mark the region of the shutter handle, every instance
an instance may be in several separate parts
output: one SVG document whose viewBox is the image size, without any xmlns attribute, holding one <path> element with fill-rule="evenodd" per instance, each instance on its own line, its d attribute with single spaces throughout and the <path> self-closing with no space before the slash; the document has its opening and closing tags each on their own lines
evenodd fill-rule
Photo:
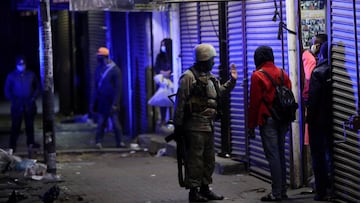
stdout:
<svg viewBox="0 0 360 203">
<path fill-rule="evenodd" d="M 342 143 L 346 142 L 347 136 L 346 132 L 346 128 L 348 128 L 352 130 L 356 130 L 356 131 L 360 129 L 360 116 L 358 115 L 351 115 L 348 121 L 344 121 L 343 124 L 343 140 L 339 140 L 334 142 L 335 144 Z"/>
</svg>

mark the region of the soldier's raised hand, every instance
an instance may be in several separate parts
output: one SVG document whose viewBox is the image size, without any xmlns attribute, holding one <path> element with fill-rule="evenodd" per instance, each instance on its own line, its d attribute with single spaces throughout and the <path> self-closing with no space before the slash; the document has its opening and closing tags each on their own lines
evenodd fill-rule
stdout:
<svg viewBox="0 0 360 203">
<path fill-rule="evenodd" d="M 234 80 L 237 80 L 238 76 L 236 68 L 236 65 L 232 63 L 230 66 L 230 70 L 231 76 Z"/>
</svg>

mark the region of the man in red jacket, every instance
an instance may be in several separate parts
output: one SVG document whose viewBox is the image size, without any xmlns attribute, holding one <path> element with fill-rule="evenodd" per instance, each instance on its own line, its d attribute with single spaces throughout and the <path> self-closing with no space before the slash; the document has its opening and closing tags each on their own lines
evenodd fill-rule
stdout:
<svg viewBox="0 0 360 203">
<path fill-rule="evenodd" d="M 248 135 L 251 139 L 255 137 L 254 129 L 258 126 L 260 127 L 260 133 L 265 155 L 269 164 L 272 183 L 272 192 L 269 194 L 261 198 L 261 201 L 279 201 L 287 198 L 286 189 L 287 191 L 286 180 L 285 149 L 285 135 L 288 130 L 289 123 L 284 123 L 280 121 L 273 119 L 269 109 L 271 109 L 275 95 L 275 88 L 267 76 L 259 70 L 265 71 L 272 77 L 275 82 L 279 84 L 281 81 L 282 70 L 275 66 L 273 52 L 272 48 L 267 46 L 260 46 L 255 50 L 254 57 L 256 68 L 251 77 L 250 98 L 248 125 Z M 291 90 L 291 83 L 287 74 L 284 72 L 283 76 L 284 84 Z"/>
</svg>

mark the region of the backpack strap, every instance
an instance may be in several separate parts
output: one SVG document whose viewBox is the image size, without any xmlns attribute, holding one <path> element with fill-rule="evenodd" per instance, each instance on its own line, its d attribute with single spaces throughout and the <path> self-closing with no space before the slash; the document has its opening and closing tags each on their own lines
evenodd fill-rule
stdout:
<svg viewBox="0 0 360 203">
<path fill-rule="evenodd" d="M 262 69 L 260 69 L 259 72 L 263 73 L 271 82 L 274 88 L 276 88 L 277 85 L 275 81 L 270 75 L 269 73 Z M 271 113 L 271 110 L 269 106 L 269 102 L 267 102 L 263 97 L 262 101 L 266 104 L 265 105 Z M 282 74 L 281 75 L 281 80 L 282 86 L 284 82 L 283 79 L 283 70 L 281 69 Z"/>
<path fill-rule="evenodd" d="M 269 73 L 262 69 L 258 70 L 262 73 L 270 80 L 274 87 L 278 86 L 277 85 L 275 81 L 270 75 Z M 284 85 L 284 73 L 283 69 L 279 69 L 281 70 L 281 75 L 280 80 L 281 78 L 281 84 L 279 85 Z"/>
</svg>

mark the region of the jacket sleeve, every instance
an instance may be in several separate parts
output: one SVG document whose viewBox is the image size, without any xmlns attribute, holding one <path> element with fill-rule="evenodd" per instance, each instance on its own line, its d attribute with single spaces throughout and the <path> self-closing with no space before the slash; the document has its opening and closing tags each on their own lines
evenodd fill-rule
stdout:
<svg viewBox="0 0 360 203">
<path fill-rule="evenodd" d="M 121 77 L 122 77 L 120 68 L 116 66 L 114 67 L 113 67 L 116 71 L 114 73 L 114 85 L 115 85 L 114 89 L 115 94 L 113 102 L 113 106 L 118 106 L 120 104 L 121 94 L 121 81 L 122 81 Z"/>
<path fill-rule="evenodd" d="M 316 113 L 319 108 L 317 107 L 321 106 L 320 102 L 321 98 L 322 85 L 321 78 L 318 72 L 316 71 L 315 70 L 312 74 L 310 81 L 309 92 L 307 115 L 308 115 L 308 119 L 310 122 L 312 118 Z"/>
<path fill-rule="evenodd" d="M 175 106 L 174 121 L 175 125 L 180 126 L 184 124 L 184 120 L 186 111 L 186 104 L 189 97 L 192 85 L 193 78 L 188 74 L 183 74 L 180 78 L 179 82 L 179 86 L 177 92 Z"/>
<path fill-rule="evenodd" d="M 257 72 L 254 72 L 252 76 L 251 76 L 250 95 L 250 100 L 249 109 L 248 116 L 249 114 L 248 121 L 248 128 L 254 128 L 258 125 L 257 121 L 260 107 L 262 100 L 262 94 L 261 90 L 263 89 L 261 86 L 261 81 L 259 77 L 257 76 Z"/>
<path fill-rule="evenodd" d="M 230 79 L 226 82 L 223 84 L 219 86 L 220 92 L 220 96 L 224 95 L 224 94 L 228 93 L 232 90 L 233 90 L 236 84 L 236 80 L 232 78 Z M 219 85 L 220 83 L 220 81 L 216 81 L 218 82 Z"/>
<path fill-rule="evenodd" d="M 13 78 L 11 74 L 9 74 L 6 79 L 4 90 L 5 95 L 7 99 L 11 101 L 13 99 L 13 95 L 12 91 L 13 87 Z"/>
</svg>

